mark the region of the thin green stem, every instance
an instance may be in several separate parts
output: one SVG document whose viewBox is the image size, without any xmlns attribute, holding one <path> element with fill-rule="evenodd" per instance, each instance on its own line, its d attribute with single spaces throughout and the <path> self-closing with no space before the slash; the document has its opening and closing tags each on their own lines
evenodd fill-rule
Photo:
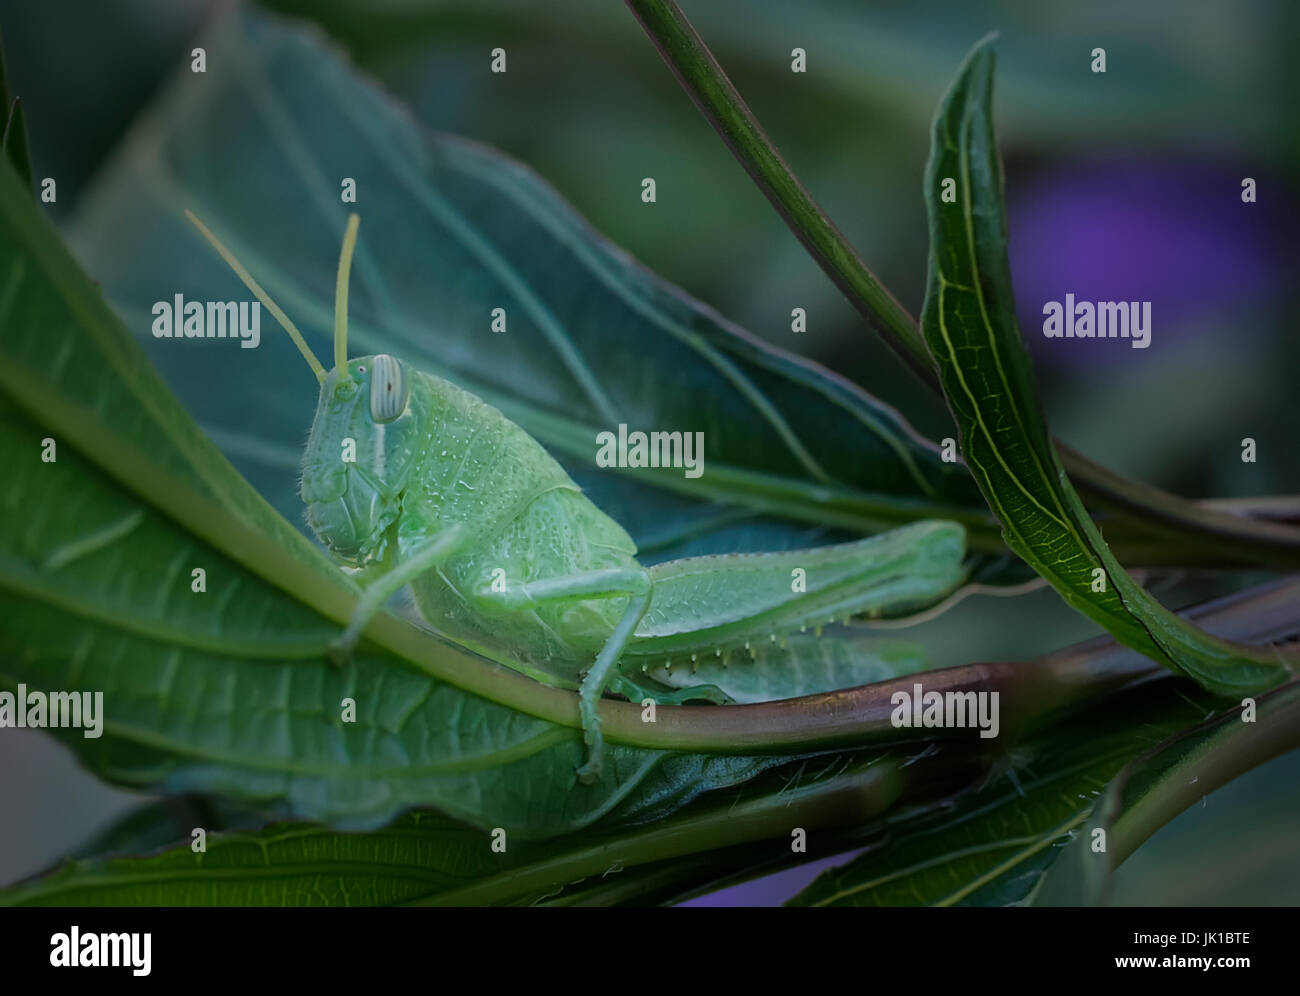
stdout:
<svg viewBox="0 0 1300 996">
<path fill-rule="evenodd" d="M 692 101 L 727 144 L 733 154 L 820 267 L 889 346 L 921 380 L 941 395 L 936 369 L 914 318 L 885 288 L 791 170 L 697 32 L 673 0 L 625 0 Z M 1281 523 L 1246 518 L 1218 508 L 1189 501 L 1113 473 L 1059 442 L 1055 444 L 1073 481 L 1089 503 L 1110 511 L 1115 532 L 1160 536 L 1175 544 L 1191 559 L 1201 558 L 1224 566 L 1248 563 L 1287 568 L 1300 567 L 1300 529 Z"/>
<path fill-rule="evenodd" d="M 810 254 L 868 322 L 920 378 L 938 389 L 933 363 L 915 320 L 880 282 L 794 174 L 690 22 L 672 0 L 626 0 L 632 10 L 687 93 Z"/>
<path fill-rule="evenodd" d="M 1182 734 L 1126 766 L 1119 779 L 1127 780 L 1160 753 L 1177 748 L 1178 742 L 1199 735 L 1206 726 L 1219 726 L 1218 731 L 1198 744 L 1168 770 L 1161 770 L 1158 781 L 1144 795 L 1117 817 L 1110 830 L 1109 853 L 1116 868 L 1153 834 L 1200 799 L 1243 774 L 1295 748 L 1300 747 L 1300 683 L 1293 682 L 1256 699 L 1256 712 L 1252 721 L 1242 721 L 1240 706 L 1225 717 L 1215 718 Z"/>
<path fill-rule="evenodd" d="M 845 774 L 726 806 L 714 806 L 705 813 L 688 813 L 604 840 L 598 838 L 580 848 L 467 885 L 461 890 L 439 892 L 410 905 L 494 904 L 553 887 L 558 882 L 572 882 L 606 872 L 789 835 L 793 827 L 809 833 L 820 829 L 868 824 L 891 807 L 911 780 L 900 757 L 883 757 Z"/>
</svg>

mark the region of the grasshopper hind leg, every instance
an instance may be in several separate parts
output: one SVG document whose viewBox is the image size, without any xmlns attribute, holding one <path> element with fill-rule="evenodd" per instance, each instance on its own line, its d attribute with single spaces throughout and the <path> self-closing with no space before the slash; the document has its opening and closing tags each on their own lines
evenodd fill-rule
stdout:
<svg viewBox="0 0 1300 996">
<path fill-rule="evenodd" d="M 597 703 L 609 684 L 617 675 L 616 667 L 648 608 L 653 586 L 648 572 L 638 564 L 629 567 L 605 568 L 542 579 L 522 584 L 505 592 L 494 592 L 487 586 L 477 592 L 479 598 L 492 601 L 505 608 L 522 609 L 542 602 L 583 598 L 602 599 L 629 596 L 626 608 L 581 683 L 579 691 L 579 707 L 585 744 L 588 749 L 586 762 L 576 770 L 582 784 L 592 784 L 599 779 L 603 764 L 604 743 Z"/>
</svg>

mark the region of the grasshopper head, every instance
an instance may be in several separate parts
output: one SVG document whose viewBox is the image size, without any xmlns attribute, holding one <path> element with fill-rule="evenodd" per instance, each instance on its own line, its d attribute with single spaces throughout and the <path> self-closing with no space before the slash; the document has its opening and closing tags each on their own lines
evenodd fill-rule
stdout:
<svg viewBox="0 0 1300 996">
<path fill-rule="evenodd" d="M 391 531 L 400 514 L 402 496 L 421 444 L 420 420 L 413 414 L 408 381 L 400 362 L 385 354 L 351 360 L 331 371 L 322 383 L 318 405 L 304 458 L 301 493 L 307 508 L 307 520 L 322 542 L 343 561 L 360 566 L 385 555 Z"/>
<path fill-rule="evenodd" d="M 328 373 L 307 344 L 301 332 L 208 227 L 187 210 L 190 220 L 288 333 L 321 385 L 318 407 L 304 458 L 301 493 L 307 507 L 307 520 L 324 544 L 343 561 L 358 567 L 384 556 L 401 510 L 401 499 L 421 444 L 420 420 L 411 411 L 410 383 L 399 360 L 385 354 L 347 360 L 347 306 L 351 261 L 357 242 L 359 219 L 354 213 L 347 220 L 339 262 L 336 286 L 334 340 L 335 368 Z"/>
</svg>

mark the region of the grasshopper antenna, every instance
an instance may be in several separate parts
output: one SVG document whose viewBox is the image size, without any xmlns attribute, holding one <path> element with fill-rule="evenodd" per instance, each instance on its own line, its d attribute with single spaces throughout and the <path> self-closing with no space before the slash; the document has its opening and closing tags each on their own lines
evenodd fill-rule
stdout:
<svg viewBox="0 0 1300 996">
<path fill-rule="evenodd" d="M 359 224 L 359 214 L 351 213 L 348 218 L 339 260 L 335 299 L 334 342 L 334 361 L 341 380 L 348 378 L 347 365 L 347 336 L 348 302 L 351 263 L 356 243 Z"/>
<path fill-rule="evenodd" d="M 325 380 L 326 372 L 321 363 L 308 346 L 301 332 L 237 259 L 216 237 L 207 226 L 188 209 L 184 210 L 185 215 L 216 250 L 246 286 L 268 310 L 289 335 L 320 382 Z M 346 286 L 343 294 L 346 300 Z"/>
</svg>

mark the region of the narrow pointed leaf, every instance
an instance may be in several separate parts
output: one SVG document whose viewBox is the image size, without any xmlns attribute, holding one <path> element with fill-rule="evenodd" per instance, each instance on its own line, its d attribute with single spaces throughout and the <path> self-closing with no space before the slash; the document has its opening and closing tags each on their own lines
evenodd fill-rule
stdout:
<svg viewBox="0 0 1300 996">
<path fill-rule="evenodd" d="M 1125 765 L 1109 784 L 1086 822 L 1049 872 L 1035 898 L 1035 905 L 1099 905 L 1109 900 L 1115 870 L 1157 830 L 1195 802 L 1208 796 L 1235 776 L 1300 745 L 1300 686 L 1294 682 L 1223 712 L 1160 743 Z"/>
<path fill-rule="evenodd" d="M 1203 691 L 1189 697 L 1170 679 L 1150 685 L 1058 725 L 1010 752 L 983 786 L 954 800 L 946 814 L 895 828 L 856 859 L 824 873 L 791 900 L 790 905 L 841 906 L 990 906 L 1025 905 L 1034 902 L 1048 873 L 1081 835 L 1089 839 L 1077 846 L 1090 846 L 1089 822 L 1111 779 L 1138 755 L 1199 722 L 1214 711 L 1214 700 Z"/>
<path fill-rule="evenodd" d="M 1282 682 L 1289 672 L 1273 651 L 1235 646 L 1209 636 L 1161 606 L 1135 583 L 1115 558 L 1070 483 L 1051 442 L 1035 390 L 1031 368 L 1016 321 L 1008 259 L 1001 172 L 991 114 L 994 61 L 993 40 L 985 39 L 972 50 L 936 114 L 925 184 L 931 231 L 930 263 L 922 324 L 925 337 L 938 363 L 944 392 L 960 429 L 965 461 L 1002 525 L 1007 544 L 1054 586 L 1069 604 L 1102 625 L 1120 641 L 1221 694 L 1261 690 Z M 941 191 L 945 180 L 955 181 L 956 202 L 945 204 Z"/>
<path fill-rule="evenodd" d="M 0 153 L 13 168 L 26 188 L 34 193 L 25 119 L 21 98 L 14 98 L 8 110 L 8 119 L 0 136 Z"/>
<path fill-rule="evenodd" d="M 21 100 L 10 91 L 5 63 L 3 38 L 0 36 L 0 156 L 12 166 L 28 191 L 34 193 L 26 124 Z"/>
</svg>

